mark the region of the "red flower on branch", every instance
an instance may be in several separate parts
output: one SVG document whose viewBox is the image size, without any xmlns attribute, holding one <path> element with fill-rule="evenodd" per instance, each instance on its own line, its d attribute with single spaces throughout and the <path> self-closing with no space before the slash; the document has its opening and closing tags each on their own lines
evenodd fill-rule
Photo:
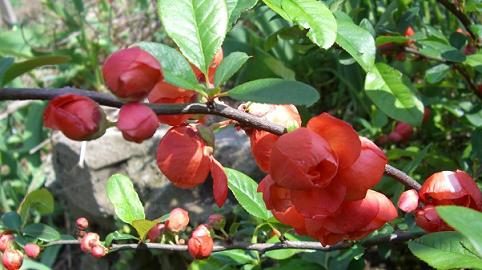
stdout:
<svg viewBox="0 0 482 270">
<path fill-rule="evenodd" d="M 216 52 L 216 53 L 208 69 L 208 75 L 209 81 L 210 83 L 214 83 L 214 76 L 217 68 L 223 59 L 224 54 L 222 48 Z M 191 64 L 191 66 L 197 78 L 200 82 L 204 82 L 206 81 L 204 75 L 198 68 Z"/>
<path fill-rule="evenodd" d="M 119 118 L 117 124 L 117 128 L 121 131 L 124 138 L 128 141 L 139 143 L 147 139 L 151 138 L 154 134 L 159 125 L 156 115 L 152 109 L 145 105 L 137 103 L 130 103 L 122 106 L 119 112 Z"/>
<path fill-rule="evenodd" d="M 3 253 L 2 258 L 2 263 L 4 267 L 8 270 L 15 270 L 20 269 L 23 263 L 23 255 L 20 251 L 12 249 L 8 249 Z"/>
<path fill-rule="evenodd" d="M 184 231 L 189 223 L 189 215 L 187 211 L 181 208 L 175 208 L 169 213 L 169 217 L 167 221 L 165 223 L 166 228 L 170 231 L 176 233 L 180 233 L 178 232 Z"/>
<path fill-rule="evenodd" d="M 202 259 L 210 256 L 212 252 L 214 244 L 213 239 L 208 235 L 204 235 L 202 236 L 195 236 L 191 237 L 188 241 L 188 251 L 190 255 L 196 259 Z"/>
</svg>

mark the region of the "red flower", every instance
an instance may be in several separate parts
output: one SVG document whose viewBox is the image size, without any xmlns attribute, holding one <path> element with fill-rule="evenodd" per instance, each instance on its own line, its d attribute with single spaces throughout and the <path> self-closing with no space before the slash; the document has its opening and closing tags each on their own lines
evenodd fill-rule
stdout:
<svg viewBox="0 0 482 270">
<path fill-rule="evenodd" d="M 121 131 L 124 138 L 129 141 L 140 143 L 145 140 L 151 138 L 154 134 L 156 130 L 159 125 L 156 115 L 152 109 L 145 105 L 137 103 L 129 103 L 122 106 L 119 112 L 119 118 L 117 124 L 117 128 Z"/>
<path fill-rule="evenodd" d="M 2 232 L 0 235 L 0 251 L 3 252 L 8 249 L 9 249 L 12 244 L 13 244 L 15 239 L 14 235 L 8 232 Z"/>
<path fill-rule="evenodd" d="M 104 257 L 106 255 L 107 251 L 107 249 L 101 245 L 97 245 L 93 247 L 92 248 L 91 253 L 93 257 L 98 258 Z"/>
<path fill-rule="evenodd" d="M 410 26 L 406 29 L 406 30 L 404 34 L 405 37 L 410 37 L 414 35 L 415 33 L 414 29 Z"/>
<path fill-rule="evenodd" d="M 166 226 L 163 223 L 159 223 L 155 225 L 148 231 L 147 237 L 150 241 L 151 242 L 156 242 L 159 238 L 164 232 Z"/>
<path fill-rule="evenodd" d="M 447 231 L 454 230 L 444 222 L 439 216 L 436 210 L 434 205 L 427 205 L 422 208 L 417 210 L 415 213 L 416 224 L 423 229 L 428 232 Z"/>
<path fill-rule="evenodd" d="M 82 231 L 88 228 L 89 224 L 88 220 L 84 217 L 81 217 L 77 219 L 76 222 L 77 229 L 80 231 Z"/>
<path fill-rule="evenodd" d="M 194 229 L 192 233 L 192 237 L 199 237 L 206 236 L 210 236 L 210 231 L 208 227 L 208 225 L 202 224 L 200 225 L 199 225 Z"/>
<path fill-rule="evenodd" d="M 404 142 L 409 140 L 413 133 L 413 127 L 410 125 L 402 122 L 398 122 L 394 130 L 388 135 L 388 139 L 393 142 Z"/>
<path fill-rule="evenodd" d="M 195 258 L 196 259 L 202 259 L 210 256 L 212 252 L 213 248 L 214 245 L 213 240 L 210 236 L 206 235 L 203 236 L 193 237 L 191 237 L 188 241 L 188 250 L 191 256 Z"/>
<path fill-rule="evenodd" d="M 413 212 L 413 211 L 417 209 L 419 201 L 419 196 L 417 191 L 413 189 L 411 189 L 402 193 L 399 199 L 398 203 L 398 207 L 403 211 L 407 213 Z"/>
<path fill-rule="evenodd" d="M 91 251 L 93 247 L 100 245 L 100 238 L 98 234 L 96 233 L 88 232 L 90 233 L 85 234 L 80 241 L 80 246 L 82 251 L 87 253 Z"/>
<path fill-rule="evenodd" d="M 34 259 L 37 258 L 40 253 L 41 249 L 40 248 L 37 244 L 29 243 L 30 244 L 26 244 L 24 247 L 25 254 L 29 257 Z"/>
<path fill-rule="evenodd" d="M 64 94 L 53 99 L 49 102 L 44 114 L 44 125 L 49 128 L 59 130 L 67 137 L 73 140 L 88 140 L 95 139 L 105 134 L 106 124 L 105 114 L 98 104 L 90 98 L 73 94 Z"/>
<path fill-rule="evenodd" d="M 109 56 L 105 62 L 102 68 L 104 79 L 107 86 L 112 92 L 113 94 L 122 99 L 128 101 L 138 101 L 146 97 L 156 84 L 159 81 L 163 79 L 160 64 L 153 56 L 137 47 L 133 47 L 117 51 Z"/>
<path fill-rule="evenodd" d="M 294 105 L 277 105 L 256 103 L 252 103 L 244 110 L 247 112 L 270 122 L 283 126 L 287 128 L 292 126 L 297 127 L 301 127 L 301 119 L 299 113 Z M 262 171 L 267 172 L 269 171 L 271 148 L 278 138 L 279 136 L 273 134 L 266 131 L 254 129 L 245 129 L 250 139 L 252 152 L 257 164 Z"/>
<path fill-rule="evenodd" d="M 462 171 L 458 170 L 456 171 L 443 171 L 434 174 L 427 179 L 422 186 L 419 192 L 420 199 L 426 204 L 439 205 L 456 205 L 473 208 L 480 211 L 482 204 L 481 192 L 475 182 L 469 175 Z"/>
<path fill-rule="evenodd" d="M 20 251 L 12 249 L 8 249 L 3 253 L 2 258 L 2 263 L 4 267 L 8 270 L 15 270 L 20 269 L 23 263 L 23 255 Z"/>
<path fill-rule="evenodd" d="M 214 76 L 217 68 L 223 59 L 224 54 L 222 48 L 216 52 L 216 53 L 209 67 L 208 72 L 209 81 L 210 83 L 214 83 Z M 193 65 L 191 65 L 192 68 L 196 76 L 200 82 L 205 82 L 205 78 L 203 74 L 198 68 Z"/>
<path fill-rule="evenodd" d="M 165 224 L 167 229 L 173 232 L 177 233 L 185 230 L 189 222 L 189 217 L 188 212 L 181 208 L 175 208 L 170 212 L 169 217 Z"/>
<path fill-rule="evenodd" d="M 197 94 L 195 91 L 186 90 L 169 84 L 164 82 L 158 82 L 154 88 L 148 96 L 149 103 L 164 104 L 176 104 L 189 103 L 195 101 Z M 178 126 L 186 122 L 193 115 L 185 114 L 179 114 L 175 115 L 159 115 L 158 118 L 161 123 L 167 124 L 173 126 Z"/>
<path fill-rule="evenodd" d="M 161 140 L 157 152 L 157 164 L 163 174 L 176 186 L 182 188 L 192 188 L 204 182 L 210 172 L 213 179 L 213 194 L 217 205 L 221 207 L 226 199 L 228 191 L 227 184 L 227 177 L 221 164 L 212 156 L 213 148 L 204 140 L 199 131 L 198 127 L 190 125 L 185 126 L 172 127 Z"/>
</svg>

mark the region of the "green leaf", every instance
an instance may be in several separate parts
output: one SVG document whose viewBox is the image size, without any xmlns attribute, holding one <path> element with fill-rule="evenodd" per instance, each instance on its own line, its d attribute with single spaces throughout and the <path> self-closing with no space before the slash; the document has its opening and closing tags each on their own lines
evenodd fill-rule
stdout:
<svg viewBox="0 0 482 270">
<path fill-rule="evenodd" d="M 374 64 L 376 51 L 375 42 L 372 36 L 368 31 L 353 23 L 353 20 L 344 13 L 340 11 L 335 13 L 338 27 L 337 32 L 336 43 L 351 55 L 360 65 L 366 72 L 370 71 Z"/>
<path fill-rule="evenodd" d="M 378 46 L 389 43 L 400 44 L 404 44 L 410 40 L 410 38 L 402 36 L 378 36 L 375 41 L 375 45 Z"/>
<path fill-rule="evenodd" d="M 12 57 L 4 57 L 0 58 L 0 86 L 3 86 L 3 81 L 6 70 L 13 64 L 14 64 L 14 58 Z"/>
<path fill-rule="evenodd" d="M 41 56 L 37 57 L 21 62 L 16 63 L 11 66 L 5 73 L 3 81 L 3 84 L 7 84 L 9 82 L 25 73 L 26 73 L 34 69 L 42 66 L 51 65 L 62 64 L 67 62 L 71 60 L 70 56 L 62 55 L 50 55 L 48 56 Z"/>
<path fill-rule="evenodd" d="M 466 56 L 459 50 L 448 44 L 439 40 L 434 40 L 428 39 L 430 40 L 422 40 L 417 42 L 422 46 L 419 50 L 420 53 L 425 56 L 442 60 L 445 60 L 453 62 L 463 62 L 466 60 Z"/>
<path fill-rule="evenodd" d="M 319 98 L 319 95 L 316 89 L 306 84 L 296 81 L 273 78 L 268 78 L 266 79 L 255 80 L 237 86 L 226 93 L 231 97 L 237 100 L 276 104 L 287 104 L 304 105 L 309 106 L 316 102 Z"/>
<path fill-rule="evenodd" d="M 263 0 L 264 3 L 285 19 L 299 25 L 305 29 L 309 30 L 307 34 L 311 41 L 320 47 L 327 49 L 331 47 L 335 43 L 337 32 L 337 23 L 332 13 L 329 9 L 323 2 L 316 0 Z"/>
<path fill-rule="evenodd" d="M 26 257 L 23 259 L 22 268 L 20 269 L 26 269 L 45 270 L 52 270 L 52 268 L 47 266 L 47 265 L 41 263 L 30 259 Z"/>
<path fill-rule="evenodd" d="M 107 195 L 114 207 L 115 212 L 117 217 L 126 223 L 132 224 L 133 221 L 137 220 L 141 220 L 145 219 L 144 209 L 142 204 L 137 193 L 134 188 L 132 181 L 127 176 L 120 174 L 114 174 L 108 179 L 106 189 Z"/>
<path fill-rule="evenodd" d="M 464 63 L 472 67 L 478 71 L 478 72 L 482 73 L 482 54 L 478 53 L 480 54 L 477 54 L 469 55 Z"/>
<path fill-rule="evenodd" d="M 144 240 L 147 234 L 152 227 L 158 223 L 155 221 L 153 221 L 144 219 L 142 220 L 136 220 L 132 222 L 132 225 L 136 230 L 141 240 Z"/>
<path fill-rule="evenodd" d="M 276 260 L 284 260 L 289 258 L 299 253 L 305 252 L 307 250 L 299 249 L 278 249 L 280 250 L 276 250 L 268 251 L 263 255 Z M 302 240 L 288 233 L 285 233 L 284 235 L 286 239 L 294 241 L 298 241 Z M 275 236 L 273 237 L 272 237 L 265 242 L 269 243 L 275 243 L 280 242 L 279 238 Z"/>
<path fill-rule="evenodd" d="M 19 231 L 21 226 L 21 217 L 15 212 L 8 212 L 4 214 L 3 214 L 1 218 L 1 220 L 5 228 L 11 230 L 15 231 Z"/>
<path fill-rule="evenodd" d="M 229 80 L 246 62 L 249 58 L 249 56 L 242 52 L 234 52 L 229 55 L 223 59 L 216 71 L 214 78 L 215 86 L 217 87 L 223 84 Z"/>
<path fill-rule="evenodd" d="M 39 223 L 34 223 L 36 224 L 30 224 L 25 227 L 23 231 L 24 234 L 31 236 L 43 241 L 48 241 L 46 242 L 52 241 L 59 240 L 61 236 L 59 232 L 53 228 L 47 225 Z"/>
<path fill-rule="evenodd" d="M 238 171 L 233 169 L 225 168 L 225 171 L 228 178 L 228 187 L 233 193 L 235 197 L 242 207 L 250 214 L 254 216 L 263 220 L 267 220 L 272 217 L 272 214 L 267 210 L 261 194 L 257 192 L 257 183 L 252 179 L 248 176 Z"/>
<path fill-rule="evenodd" d="M 203 87 L 199 83 L 191 67 L 186 59 L 175 49 L 161 43 L 147 42 L 141 42 L 136 44 L 143 50 L 151 54 L 158 60 L 161 65 L 165 82 L 185 89 L 198 91 L 199 92 L 204 92 Z"/>
<path fill-rule="evenodd" d="M 436 209 L 438 213 L 444 221 L 468 239 L 479 255 L 482 259 L 482 213 L 469 208 L 457 206 L 437 206 Z"/>
<path fill-rule="evenodd" d="M 209 66 L 214 57 L 215 53 L 220 49 L 225 37 L 228 25 L 228 11 L 225 0 L 179 0 L 175 1 L 169 0 L 159 0 L 158 5 L 160 17 L 166 32 L 174 41 L 188 60 L 201 70 L 205 74 L 207 74 Z"/>
<path fill-rule="evenodd" d="M 52 213 L 54 210 L 54 199 L 52 194 L 46 189 L 42 188 L 43 189 L 36 190 L 32 192 L 28 193 L 20 205 L 18 211 L 20 215 L 23 222 L 26 222 L 30 209 L 36 209 L 40 214 L 44 215 Z"/>
<path fill-rule="evenodd" d="M 252 8 L 257 4 L 258 0 L 226 0 L 227 7 L 228 11 L 229 22 L 228 26 L 231 27 L 239 18 L 241 14 L 242 13 Z"/>
<path fill-rule="evenodd" d="M 438 232 L 429 234 L 408 243 L 408 246 L 411 252 L 420 259 L 426 262 L 431 266 L 437 269 L 470 268 L 482 269 L 482 260 L 473 253 L 469 248 L 471 248 L 470 244 L 462 235 L 457 232 Z"/>
<path fill-rule="evenodd" d="M 420 99 L 417 95 L 414 87 L 408 79 L 400 72 L 383 63 L 377 63 L 374 67 L 366 76 L 365 85 L 365 90 L 368 97 L 387 115 L 397 120 L 416 126 L 420 125 L 423 119 L 424 107 Z"/>
<path fill-rule="evenodd" d="M 104 244 L 107 247 L 111 246 L 111 245 L 114 240 L 118 241 L 119 240 L 139 240 L 138 238 L 132 235 L 119 232 L 120 231 L 116 231 L 111 233 L 110 233 L 106 236 Z"/>
<path fill-rule="evenodd" d="M 237 265 L 243 265 L 253 263 L 257 262 L 256 261 L 247 251 L 243 250 L 224 250 L 226 251 L 217 252 L 212 254 L 211 256 L 215 258 L 228 264 Z"/>
<path fill-rule="evenodd" d="M 449 66 L 445 64 L 440 64 L 438 65 L 433 67 L 427 70 L 425 74 L 425 79 L 428 83 L 433 84 L 439 83 L 440 82 L 444 80 L 446 76 L 450 73 L 450 66 Z"/>
</svg>

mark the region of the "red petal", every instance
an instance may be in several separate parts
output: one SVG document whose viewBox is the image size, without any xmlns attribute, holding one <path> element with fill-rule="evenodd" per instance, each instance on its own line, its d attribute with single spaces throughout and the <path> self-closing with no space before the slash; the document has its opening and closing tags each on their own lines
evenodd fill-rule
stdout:
<svg viewBox="0 0 482 270">
<path fill-rule="evenodd" d="M 454 230 L 446 224 L 438 215 L 433 205 L 427 205 L 422 209 L 416 211 L 415 216 L 417 225 L 425 230 L 425 231 L 430 232 L 445 231 L 449 231 Z"/>
<path fill-rule="evenodd" d="M 417 190 L 411 189 L 402 193 L 399 199 L 398 203 L 398 207 L 403 211 L 407 213 L 413 212 L 413 211 L 417 209 L 418 205 L 419 198 Z"/>
<path fill-rule="evenodd" d="M 292 206 L 283 211 L 284 212 L 278 211 L 272 211 L 273 214 L 276 219 L 282 223 L 290 226 L 298 230 L 304 230 L 305 226 L 305 221 L 304 223 L 305 218 L 298 212 L 297 213 L 296 209 Z"/>
<path fill-rule="evenodd" d="M 226 174 L 222 165 L 213 157 L 211 157 L 210 171 L 213 179 L 213 193 L 215 200 L 216 203 L 218 207 L 222 207 L 227 197 L 228 193 L 228 180 Z"/>
<path fill-rule="evenodd" d="M 278 140 L 278 136 L 265 131 L 259 130 L 253 130 L 249 135 L 251 146 L 251 150 L 257 164 L 260 169 L 265 172 L 269 172 L 270 159 L 272 146 Z"/>
<path fill-rule="evenodd" d="M 124 138 L 129 141 L 133 141 L 139 143 L 147 139 L 152 137 L 156 130 L 159 124 L 156 115 L 152 109 L 145 105 L 137 103 L 129 103 L 122 106 L 119 112 L 119 118 L 117 122 L 117 127 L 122 133 Z"/>
<path fill-rule="evenodd" d="M 342 203 L 346 192 L 346 187 L 338 183 L 332 182 L 332 184 L 325 188 L 313 188 L 309 190 L 291 190 L 291 200 L 297 211 L 306 217 L 312 218 L 315 217 L 325 217 L 336 212 Z"/>
<path fill-rule="evenodd" d="M 371 232 L 381 227 L 386 223 L 395 219 L 398 215 L 397 211 L 395 207 L 391 201 L 383 194 L 372 190 L 368 190 L 367 194 L 367 198 L 376 198 L 378 201 L 380 207 L 377 215 L 372 221 L 363 231 Z"/>
<path fill-rule="evenodd" d="M 311 118 L 306 127 L 315 132 L 326 140 L 337 157 L 339 162 L 339 167 L 346 168 L 353 164 L 360 154 L 361 148 L 361 144 L 357 133 L 350 124 L 331 115 L 327 113 L 323 113 L 318 116 Z"/>
</svg>

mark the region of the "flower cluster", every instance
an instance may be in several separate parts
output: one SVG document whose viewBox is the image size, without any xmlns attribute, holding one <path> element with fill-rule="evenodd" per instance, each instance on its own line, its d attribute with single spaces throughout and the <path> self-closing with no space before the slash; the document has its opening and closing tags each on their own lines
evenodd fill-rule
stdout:
<svg viewBox="0 0 482 270">
<path fill-rule="evenodd" d="M 408 190 L 401 194 L 398 204 L 399 208 L 403 211 L 409 213 L 415 211 L 416 222 L 418 226 L 429 232 L 454 230 L 442 220 L 436 212 L 435 207 L 441 205 L 455 205 L 467 207 L 480 211 L 482 210 L 482 195 L 474 180 L 465 172 L 458 170 L 456 171 L 444 171 L 436 173 L 426 179 L 419 192 L 412 190 Z"/>
<path fill-rule="evenodd" d="M 8 270 L 17 270 L 22 266 L 24 257 L 24 252 L 29 258 L 34 259 L 38 257 L 41 251 L 40 246 L 35 243 L 28 243 L 23 246 L 23 254 L 19 249 L 18 243 L 15 240 L 15 236 L 12 232 L 4 231 L 0 233 L 0 250 L 2 262 L 3 267 Z"/>
<path fill-rule="evenodd" d="M 372 142 L 366 138 L 360 137 L 349 124 L 326 113 L 324 113 L 311 119 L 308 124 L 284 135 L 267 140 L 264 152 L 269 154 L 260 155 L 259 152 L 253 151 L 259 164 L 265 164 L 264 169 L 269 173 L 261 182 L 258 189 L 262 194 L 267 207 L 279 221 L 295 228 L 298 233 L 316 238 L 323 244 L 333 244 L 345 239 L 359 239 L 397 217 L 397 212 L 390 200 L 378 192 L 370 190 L 382 178 L 387 160 L 383 152 Z M 290 122 L 299 123 L 299 116 L 293 116 L 294 111 L 283 107 L 262 116 L 274 118 L 274 113 L 281 117 L 274 122 Z M 258 140 L 252 135 L 254 131 L 249 131 L 255 149 L 262 147 L 263 140 Z M 276 113 L 290 110 L 291 113 Z"/>
</svg>

